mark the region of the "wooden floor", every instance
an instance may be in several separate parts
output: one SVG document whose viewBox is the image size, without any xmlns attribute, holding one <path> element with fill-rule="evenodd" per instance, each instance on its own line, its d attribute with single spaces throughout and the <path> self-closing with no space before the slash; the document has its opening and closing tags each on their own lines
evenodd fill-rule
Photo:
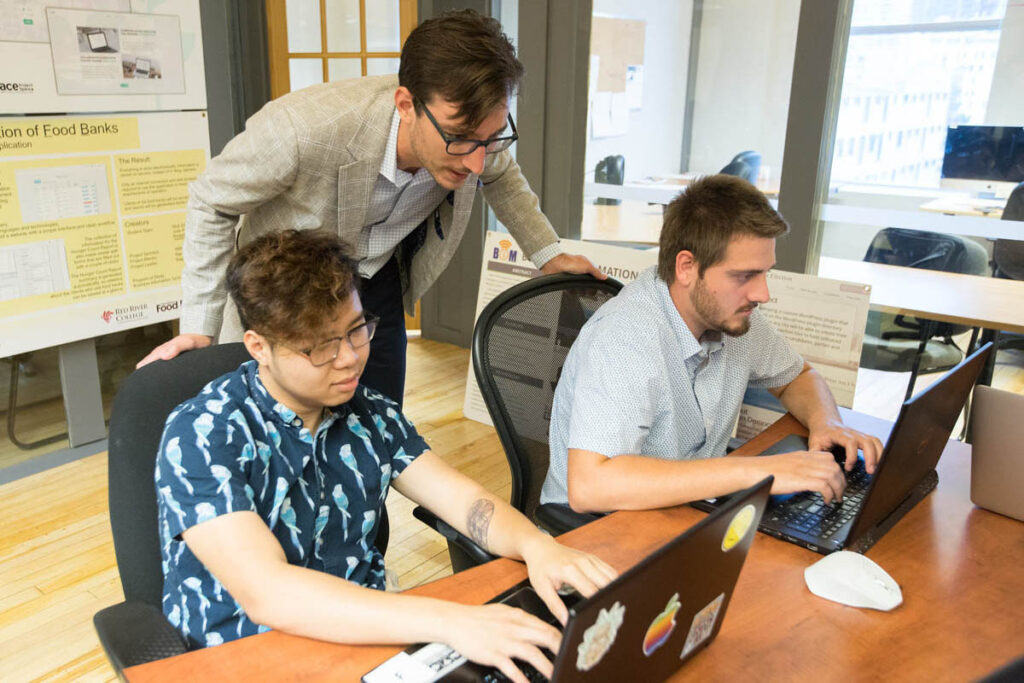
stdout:
<svg viewBox="0 0 1024 683">
<path fill-rule="evenodd" d="M 122 599 L 110 533 L 107 507 L 106 454 L 99 454 L 0 487 L 0 681 L 115 680 L 91 627 L 93 613 Z M 469 351 L 425 340 L 412 340 L 409 347 L 409 372 L 406 411 L 433 449 L 449 462 L 507 499 L 510 487 L 508 468 L 493 428 L 464 419 L 461 411 Z M 451 573 L 444 540 L 411 517 L 411 504 L 393 491 L 387 503 L 392 526 L 386 565 L 398 574 L 400 586 L 405 589 Z M 858 410 L 893 419 L 902 397 L 908 375 L 861 370 L 855 406 Z M 1024 353 L 1001 354 L 993 385 L 1024 393 Z M 937 379 L 937 374 L 921 378 L 920 388 Z"/>
</svg>

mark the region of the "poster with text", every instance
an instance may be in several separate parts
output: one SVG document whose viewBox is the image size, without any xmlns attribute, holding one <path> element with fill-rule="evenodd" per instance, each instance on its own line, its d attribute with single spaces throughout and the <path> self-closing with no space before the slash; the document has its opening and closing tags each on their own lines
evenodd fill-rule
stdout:
<svg viewBox="0 0 1024 683">
<path fill-rule="evenodd" d="M 179 112 L 49 118 L 27 117 L 0 119 L 0 358 L 177 317 L 181 293 L 180 278 L 188 184 L 202 172 L 210 155 L 206 112 Z"/>
<path fill-rule="evenodd" d="M 768 273 L 767 280 L 771 299 L 760 307 L 765 316 L 787 339 L 793 347 L 826 380 L 838 405 L 849 408 L 853 406 L 859 364 L 870 299 L 870 285 L 820 278 L 812 275 L 773 270 Z M 780 402 L 766 390 L 747 390 L 736 430 L 736 437 L 746 440 L 759 433 L 781 416 L 785 411 Z"/>
<path fill-rule="evenodd" d="M 47 113 L 114 111 L 201 110 L 206 108 L 205 79 L 198 0 L 159 2 L 139 0 L 0 0 L 0 64 L 5 65 L 0 78 L 0 114 L 32 112 Z"/>
</svg>

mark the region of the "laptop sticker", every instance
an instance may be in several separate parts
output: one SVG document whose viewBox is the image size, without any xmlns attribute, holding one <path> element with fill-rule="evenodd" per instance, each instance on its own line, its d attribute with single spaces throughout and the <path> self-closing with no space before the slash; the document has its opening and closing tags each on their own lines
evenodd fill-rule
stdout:
<svg viewBox="0 0 1024 683">
<path fill-rule="evenodd" d="M 684 647 L 679 658 L 684 658 L 687 654 L 704 642 L 711 635 L 721 607 L 724 601 L 725 594 L 722 593 L 694 616 Z"/>
<path fill-rule="evenodd" d="M 582 642 L 578 645 L 577 668 L 581 671 L 587 671 L 597 665 L 613 644 L 624 619 L 625 607 L 617 601 L 609 609 L 602 608 L 595 622 L 584 633 Z"/>
<path fill-rule="evenodd" d="M 679 600 L 679 594 L 675 593 L 669 600 L 664 609 L 652 622 L 646 633 L 642 647 L 644 655 L 648 657 L 668 640 L 676 625 L 675 616 L 681 606 Z"/>
<path fill-rule="evenodd" d="M 732 519 L 723 538 L 721 547 L 723 552 L 728 552 L 744 539 L 751 527 L 755 516 L 756 510 L 755 505 L 749 504 L 739 510 Z"/>
</svg>

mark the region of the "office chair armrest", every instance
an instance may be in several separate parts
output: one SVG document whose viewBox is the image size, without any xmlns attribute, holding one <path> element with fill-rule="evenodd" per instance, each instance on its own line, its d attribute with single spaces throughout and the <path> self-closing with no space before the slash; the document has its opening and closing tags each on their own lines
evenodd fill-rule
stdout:
<svg viewBox="0 0 1024 683">
<path fill-rule="evenodd" d="M 540 505 L 536 508 L 535 515 L 536 521 L 551 534 L 556 536 L 598 519 L 604 515 L 585 513 L 578 513 L 571 509 L 568 505 L 549 503 Z"/>
<path fill-rule="evenodd" d="M 451 526 L 427 509 L 418 505 L 413 511 L 413 515 L 422 522 L 442 535 L 448 543 L 453 573 L 497 559 L 495 555 L 489 553 L 472 540 Z"/>
<path fill-rule="evenodd" d="M 101 610 L 94 615 L 93 621 L 101 644 L 116 673 L 123 680 L 123 672 L 125 668 L 185 653 L 186 646 L 179 632 L 173 627 L 160 610 L 150 604 L 138 601 L 126 601 Z"/>
</svg>

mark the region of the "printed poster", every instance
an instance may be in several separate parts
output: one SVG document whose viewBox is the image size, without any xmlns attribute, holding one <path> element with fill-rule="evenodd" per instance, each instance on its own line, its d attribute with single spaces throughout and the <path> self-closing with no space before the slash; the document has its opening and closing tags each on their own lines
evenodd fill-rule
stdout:
<svg viewBox="0 0 1024 683">
<path fill-rule="evenodd" d="M 147 0 L 0 0 L 0 114 L 180 110 L 201 110 L 206 108 L 205 74 L 198 0 L 157 1 Z"/>
<path fill-rule="evenodd" d="M 178 317 L 182 252 L 188 184 L 203 171 L 210 154 L 206 112 L 182 112 L 127 115 L 60 117 L 24 117 L 0 119 L 0 358 Z"/>
</svg>

